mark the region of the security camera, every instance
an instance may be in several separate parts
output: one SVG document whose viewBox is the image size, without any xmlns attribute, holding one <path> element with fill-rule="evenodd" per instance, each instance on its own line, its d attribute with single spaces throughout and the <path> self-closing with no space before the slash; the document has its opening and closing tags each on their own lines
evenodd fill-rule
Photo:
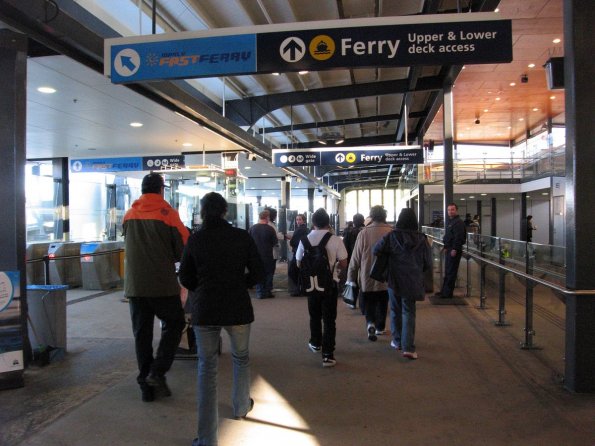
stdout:
<svg viewBox="0 0 595 446">
<path fill-rule="evenodd" d="M 246 157 L 248 161 L 254 161 L 258 158 L 257 157 L 256 155 L 252 153 L 248 153 Z"/>
<path fill-rule="evenodd" d="M 526 74 L 522 74 L 520 78 L 521 83 L 528 83 L 528 75 Z"/>
<path fill-rule="evenodd" d="M 473 122 L 477 125 L 481 124 L 480 123 L 480 119 L 478 118 Z"/>
</svg>

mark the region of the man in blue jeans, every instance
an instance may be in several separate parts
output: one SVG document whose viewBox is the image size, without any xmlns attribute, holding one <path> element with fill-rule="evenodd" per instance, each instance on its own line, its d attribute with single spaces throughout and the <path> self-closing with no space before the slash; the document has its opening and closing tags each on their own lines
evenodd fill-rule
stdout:
<svg viewBox="0 0 595 446">
<path fill-rule="evenodd" d="M 179 272 L 180 281 L 188 289 L 192 315 L 192 324 L 196 336 L 198 359 L 198 435 L 192 446 L 212 446 L 218 444 L 218 411 L 217 378 L 219 345 L 221 330 L 225 330 L 230 338 L 233 363 L 233 381 L 232 402 L 234 417 L 243 419 L 253 407 L 254 401 L 250 395 L 249 342 L 251 324 L 255 319 L 248 288 L 264 279 L 264 266 L 253 238 L 245 230 L 232 227 L 224 218 L 227 211 L 227 201 L 219 194 L 211 191 L 201 199 L 201 215 L 203 222 L 201 229 L 191 235 L 183 254 Z"/>
</svg>

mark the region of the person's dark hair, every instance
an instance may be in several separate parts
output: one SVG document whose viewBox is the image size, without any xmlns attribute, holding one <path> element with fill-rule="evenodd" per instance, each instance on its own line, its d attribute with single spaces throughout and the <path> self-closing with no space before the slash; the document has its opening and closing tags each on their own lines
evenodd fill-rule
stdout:
<svg viewBox="0 0 595 446">
<path fill-rule="evenodd" d="M 301 217 L 304 222 L 305 224 L 307 220 L 305 215 L 303 214 L 297 214 L 296 218 L 299 217 Z"/>
<path fill-rule="evenodd" d="M 418 230 L 418 221 L 414 211 L 410 208 L 403 208 L 400 213 L 396 224 L 396 228 L 404 230 Z"/>
<path fill-rule="evenodd" d="M 320 208 L 312 214 L 312 222 L 314 226 L 320 229 L 322 229 L 328 227 L 330 223 L 330 218 L 327 212 L 322 208 Z"/>
<path fill-rule="evenodd" d="M 527 220 L 530 220 L 534 217 L 532 215 L 527 215 Z"/>
<path fill-rule="evenodd" d="M 277 210 L 273 208 L 265 208 L 269 211 L 270 215 L 269 217 L 271 222 L 275 222 L 276 220 L 277 214 Z"/>
<path fill-rule="evenodd" d="M 364 225 L 365 218 L 364 217 L 362 214 L 356 213 L 353 217 L 353 223 L 354 227 L 358 228 L 359 227 L 363 227 Z"/>
<path fill-rule="evenodd" d="M 376 205 L 371 208 L 369 216 L 371 217 L 372 221 L 383 223 L 387 222 L 386 221 L 387 215 L 387 211 L 380 205 Z"/>
<path fill-rule="evenodd" d="M 458 209 L 458 207 L 456 203 L 452 202 L 448 204 L 447 207 L 452 206 L 454 206 L 457 211 Z"/>
<path fill-rule="evenodd" d="M 211 224 L 216 223 L 223 218 L 228 209 L 226 200 L 219 194 L 215 192 L 210 192 L 203 196 L 203 197 L 200 201 L 201 207 L 200 214 L 203 221 L 203 226 L 207 226 Z"/>
<path fill-rule="evenodd" d="M 164 180 L 162 175 L 153 172 L 148 174 L 143 178 L 141 186 L 141 194 L 151 193 L 155 193 L 159 194 L 164 186 Z"/>
</svg>

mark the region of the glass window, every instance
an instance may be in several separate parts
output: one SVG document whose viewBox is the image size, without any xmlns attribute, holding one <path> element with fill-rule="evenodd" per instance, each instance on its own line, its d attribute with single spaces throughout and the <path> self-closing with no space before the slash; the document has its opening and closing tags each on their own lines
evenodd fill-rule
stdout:
<svg viewBox="0 0 595 446">
<path fill-rule="evenodd" d="M 345 222 L 352 221 L 353 215 L 357 213 L 357 191 L 353 190 L 345 193 L 345 202 L 344 206 L 345 214 Z"/>
<path fill-rule="evenodd" d="M 387 212 L 387 222 L 396 222 L 395 207 L 395 189 L 383 189 L 383 205 Z"/>
<path fill-rule="evenodd" d="M 364 216 L 368 216 L 369 215 L 370 207 L 370 197 L 369 190 L 359 190 L 358 193 L 358 212 Z"/>
<path fill-rule="evenodd" d="M 372 189 L 370 192 L 370 207 L 378 205 L 382 205 L 382 190 L 380 189 Z"/>
</svg>

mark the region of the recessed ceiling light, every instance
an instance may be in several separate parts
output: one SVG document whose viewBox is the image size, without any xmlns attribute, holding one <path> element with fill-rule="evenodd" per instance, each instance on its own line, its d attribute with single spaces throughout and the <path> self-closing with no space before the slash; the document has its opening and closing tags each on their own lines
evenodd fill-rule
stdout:
<svg viewBox="0 0 595 446">
<path fill-rule="evenodd" d="M 516 84 L 515 82 L 511 82 L 509 85 L 513 87 L 517 85 Z"/>
<path fill-rule="evenodd" d="M 535 111 L 533 112 L 539 111 L 539 108 L 533 108 L 532 111 Z"/>
<path fill-rule="evenodd" d="M 56 89 L 53 88 L 48 86 L 44 86 L 40 87 L 36 90 L 38 91 L 45 94 L 52 94 L 56 92 Z"/>
<path fill-rule="evenodd" d="M 464 198 L 460 198 L 461 201 L 466 201 L 466 199 Z"/>
<path fill-rule="evenodd" d="M 474 196 L 469 196 L 470 199 L 474 199 L 476 197 Z"/>
<path fill-rule="evenodd" d="M 556 99 L 556 97 L 557 96 L 553 95 L 551 96 L 550 97 L 551 101 L 552 100 Z"/>
<path fill-rule="evenodd" d="M 524 118 L 520 118 L 517 120 L 521 121 L 524 121 Z"/>
<path fill-rule="evenodd" d="M 131 122 L 130 125 L 132 127 L 142 127 L 143 125 L 142 123 L 138 122 Z"/>
<path fill-rule="evenodd" d="M 307 70 L 302 70 L 298 72 L 298 74 L 303 75 L 307 74 L 310 72 Z"/>
<path fill-rule="evenodd" d="M 514 197 L 511 197 L 508 199 L 514 201 Z"/>
<path fill-rule="evenodd" d="M 466 66 L 463 66 L 462 69 L 466 69 Z"/>
<path fill-rule="evenodd" d="M 182 144 L 184 147 L 191 147 L 192 145 L 192 143 L 190 143 L 187 142 Z"/>
<path fill-rule="evenodd" d="M 481 193 L 481 196 L 487 196 L 487 193 Z"/>
<path fill-rule="evenodd" d="M 502 99 L 500 97 L 496 97 L 495 99 L 496 101 L 500 101 Z"/>
<path fill-rule="evenodd" d="M 490 109 L 484 109 L 484 111 L 486 114 L 489 110 Z"/>
<path fill-rule="evenodd" d="M 261 173 L 261 176 L 268 176 L 268 173 L 263 173 L 265 172 Z"/>
<path fill-rule="evenodd" d="M 561 39 L 559 38 L 555 38 L 553 41 L 553 43 L 557 44 L 561 42 Z"/>
<path fill-rule="evenodd" d="M 500 11 L 499 8 L 497 8 L 493 11 L 497 13 Z"/>
<path fill-rule="evenodd" d="M 527 198 L 531 198 L 528 194 L 526 197 Z"/>
<path fill-rule="evenodd" d="M 549 193 L 548 192 L 544 192 L 544 193 L 541 194 L 545 196 L 549 195 Z"/>
<path fill-rule="evenodd" d="M 280 74 L 279 72 L 273 72 L 272 75 L 277 76 L 281 75 Z"/>
<path fill-rule="evenodd" d="M 531 63 L 529 64 L 528 65 L 529 68 L 534 68 L 535 66 L 535 64 L 533 63 Z"/>
</svg>

